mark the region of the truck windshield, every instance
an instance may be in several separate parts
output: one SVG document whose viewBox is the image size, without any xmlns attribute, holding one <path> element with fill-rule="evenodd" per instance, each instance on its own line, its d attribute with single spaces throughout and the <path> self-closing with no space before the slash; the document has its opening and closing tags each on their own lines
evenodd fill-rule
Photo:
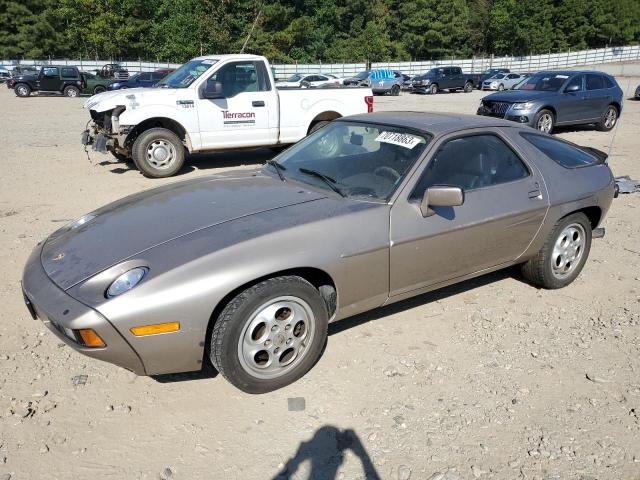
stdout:
<svg viewBox="0 0 640 480">
<path fill-rule="evenodd" d="M 554 92 L 559 90 L 565 82 L 569 79 L 569 75 L 552 73 L 543 73 L 534 75 L 529 78 L 519 86 L 518 90 L 524 90 L 547 91 Z"/>
<path fill-rule="evenodd" d="M 185 88 L 192 84 L 195 80 L 215 64 L 218 60 L 206 59 L 201 60 L 192 60 L 184 64 L 173 72 L 166 76 L 155 85 L 156 87 L 171 88 Z"/>
<path fill-rule="evenodd" d="M 360 198 L 371 201 L 387 201 L 421 155 L 432 137 L 428 134 L 397 126 L 348 121 L 335 121 L 299 142 L 275 158 L 285 179 L 291 179 L 338 192 L 343 196 Z"/>
</svg>

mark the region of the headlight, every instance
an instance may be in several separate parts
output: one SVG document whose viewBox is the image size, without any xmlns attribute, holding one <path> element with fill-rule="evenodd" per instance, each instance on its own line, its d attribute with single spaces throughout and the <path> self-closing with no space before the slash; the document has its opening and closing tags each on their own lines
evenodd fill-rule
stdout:
<svg viewBox="0 0 640 480">
<path fill-rule="evenodd" d="M 111 298 L 120 295 L 134 288 L 143 278 L 147 272 L 148 269 L 144 267 L 137 267 L 122 274 L 111 284 L 106 293 L 107 298 Z"/>
<path fill-rule="evenodd" d="M 525 103 L 517 103 L 513 105 L 513 109 L 516 110 L 528 110 L 534 107 L 532 102 L 527 102 Z"/>
</svg>

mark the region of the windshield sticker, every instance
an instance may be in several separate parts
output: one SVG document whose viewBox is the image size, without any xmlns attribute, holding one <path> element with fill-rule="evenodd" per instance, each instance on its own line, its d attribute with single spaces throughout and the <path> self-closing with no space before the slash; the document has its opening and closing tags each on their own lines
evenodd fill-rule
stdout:
<svg viewBox="0 0 640 480">
<path fill-rule="evenodd" d="M 555 78 L 566 79 L 570 77 L 567 75 L 556 75 Z"/>
<path fill-rule="evenodd" d="M 421 142 L 421 138 L 411 135 L 403 133 L 391 132 L 384 131 L 379 134 L 375 141 L 379 142 L 392 144 L 406 148 L 412 149 Z"/>
</svg>

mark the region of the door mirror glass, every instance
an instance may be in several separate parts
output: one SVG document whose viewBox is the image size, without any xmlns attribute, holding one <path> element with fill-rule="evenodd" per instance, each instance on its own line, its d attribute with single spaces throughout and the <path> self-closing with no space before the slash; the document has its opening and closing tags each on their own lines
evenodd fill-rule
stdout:
<svg viewBox="0 0 640 480">
<path fill-rule="evenodd" d="M 464 203 L 464 192 L 461 187 L 451 186 L 432 186 L 425 191 L 420 205 L 420 209 L 423 217 L 427 217 L 436 213 L 431 207 L 439 206 L 448 207 L 459 206 Z"/>
<path fill-rule="evenodd" d="M 203 94 L 203 98 L 208 99 L 215 99 L 224 98 L 222 91 L 222 83 L 218 81 L 210 80 L 205 83 Z"/>
</svg>

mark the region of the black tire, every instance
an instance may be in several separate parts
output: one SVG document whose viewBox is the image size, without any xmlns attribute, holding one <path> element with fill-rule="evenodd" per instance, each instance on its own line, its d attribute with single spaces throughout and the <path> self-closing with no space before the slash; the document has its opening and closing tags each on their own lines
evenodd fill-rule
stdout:
<svg viewBox="0 0 640 480">
<path fill-rule="evenodd" d="M 102 93 L 106 91 L 106 89 L 104 86 L 100 85 L 99 85 L 94 88 L 93 92 L 94 96 L 96 94 Z"/>
<path fill-rule="evenodd" d="M 437 94 L 438 92 L 438 84 L 434 83 L 430 86 L 430 94 Z"/>
<path fill-rule="evenodd" d="M 465 93 L 469 93 L 472 92 L 474 87 L 472 82 L 466 82 L 464 87 L 464 91 Z"/>
<path fill-rule="evenodd" d="M 31 92 L 31 89 L 28 84 L 21 83 L 14 85 L 14 91 L 17 97 L 26 97 L 30 96 Z"/>
<path fill-rule="evenodd" d="M 209 357 L 214 367 L 231 383 L 244 392 L 254 394 L 264 393 L 278 389 L 294 382 L 306 374 L 318 360 L 326 343 L 327 336 L 328 316 L 326 306 L 317 289 L 303 278 L 296 276 L 283 276 L 268 279 L 248 288 L 234 297 L 224 308 L 215 321 L 211 335 Z M 251 320 L 258 310 L 274 300 L 284 296 L 304 300 L 313 313 L 314 324 L 313 335 L 309 344 L 305 346 L 297 364 L 294 359 L 288 367 L 283 367 L 283 373 L 272 378 L 261 378 L 251 373 L 249 367 L 243 366 L 241 347 L 241 340 L 247 336 Z M 265 348 L 275 352 L 275 338 L 274 343 Z M 262 352 L 256 352 L 256 358 Z M 294 332 L 295 328 L 288 332 Z"/>
<path fill-rule="evenodd" d="M 504 85 L 502 84 L 501 83 L 498 87 L 498 91 L 504 91 Z"/>
<path fill-rule="evenodd" d="M 618 110 L 615 105 L 609 105 L 605 111 L 603 115 L 601 120 L 596 125 L 596 129 L 599 131 L 609 131 L 613 129 L 617 123 L 619 114 Z"/>
<path fill-rule="evenodd" d="M 398 85 L 393 85 L 391 89 L 391 95 L 394 96 L 399 96 L 400 92 L 400 86 Z"/>
<path fill-rule="evenodd" d="M 310 127 L 308 134 L 311 134 L 322 128 L 330 123 L 329 121 L 318 121 Z"/>
<path fill-rule="evenodd" d="M 77 97 L 80 93 L 80 91 L 77 87 L 73 86 L 68 86 L 64 88 L 63 92 L 64 96 L 73 98 Z"/>
<path fill-rule="evenodd" d="M 547 109 L 542 109 L 535 115 L 532 124 L 532 126 L 538 130 L 548 134 L 552 133 L 553 129 L 555 125 L 555 118 L 554 113 Z M 550 126 L 547 131 L 547 119 L 550 118 Z M 542 125 L 544 122 L 544 126 Z"/>
<path fill-rule="evenodd" d="M 525 263 L 521 267 L 522 274 L 529 282 L 546 289 L 556 289 L 564 287 L 574 281 L 580 273 L 589 255 L 592 237 L 592 228 L 591 223 L 585 214 L 578 212 L 564 217 L 557 222 L 545 243 L 536 256 Z M 559 265 L 559 258 L 554 258 L 554 249 L 561 237 L 566 237 L 566 229 L 576 225 L 580 226 L 584 234 L 583 245 L 579 251 L 580 255 L 576 263 L 571 268 L 564 277 L 559 277 L 554 271 L 553 265 Z M 572 263 L 567 261 L 566 265 Z"/>
<path fill-rule="evenodd" d="M 152 128 L 141 133 L 134 142 L 132 150 L 132 157 L 136 166 L 144 176 L 151 178 L 164 178 L 172 176 L 178 172 L 182 167 L 184 163 L 185 149 L 179 137 L 173 132 L 164 128 Z M 168 159 L 158 159 L 154 158 L 154 153 L 149 152 L 154 146 L 155 143 L 156 147 L 162 147 L 167 151 Z M 163 166 L 159 166 L 161 161 L 168 161 L 169 163 Z"/>
</svg>

